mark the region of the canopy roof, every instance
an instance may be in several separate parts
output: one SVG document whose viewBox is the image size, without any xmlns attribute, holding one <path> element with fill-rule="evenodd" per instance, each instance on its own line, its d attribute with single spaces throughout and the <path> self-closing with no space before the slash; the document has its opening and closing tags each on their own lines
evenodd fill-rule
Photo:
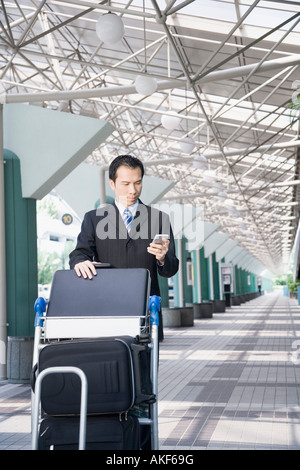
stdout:
<svg viewBox="0 0 300 470">
<path fill-rule="evenodd" d="M 171 190 L 164 197 L 167 201 L 203 206 L 205 220 L 219 225 L 221 232 L 228 235 L 276 275 L 285 271 L 294 242 L 299 220 L 299 135 L 300 81 L 299 77 L 300 1 L 226 0 L 121 0 L 116 1 L 74 0 L 3 0 L 0 15 L 0 100 L 4 103 L 20 102 L 36 104 L 62 112 L 89 115 L 112 122 L 116 131 L 87 158 L 90 164 L 105 165 L 119 154 L 130 153 L 140 158 L 145 164 L 147 174 L 175 181 Z M 96 25 L 100 16 L 111 11 L 122 18 L 125 28 L 124 38 L 115 44 L 104 44 L 96 35 Z M 137 75 L 154 77 L 157 82 L 157 91 L 149 96 L 138 94 L 134 85 Z M 161 117 L 175 111 L 182 119 L 177 129 L 169 130 L 162 126 Z M 182 146 L 187 137 L 193 138 L 194 147 L 187 152 Z"/>
</svg>

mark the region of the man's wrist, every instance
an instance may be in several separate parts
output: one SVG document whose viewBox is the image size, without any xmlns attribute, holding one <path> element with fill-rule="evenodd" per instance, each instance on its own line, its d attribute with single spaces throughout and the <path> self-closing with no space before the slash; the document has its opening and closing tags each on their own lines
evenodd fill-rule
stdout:
<svg viewBox="0 0 300 470">
<path fill-rule="evenodd" d="M 163 266 L 165 262 L 165 259 L 161 260 L 157 260 L 157 262 L 158 266 Z"/>
</svg>

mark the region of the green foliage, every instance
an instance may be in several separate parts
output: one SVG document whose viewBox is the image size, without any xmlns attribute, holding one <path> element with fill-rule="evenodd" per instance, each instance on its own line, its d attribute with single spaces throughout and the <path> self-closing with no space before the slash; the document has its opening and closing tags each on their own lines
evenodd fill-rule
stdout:
<svg viewBox="0 0 300 470">
<path fill-rule="evenodd" d="M 290 114 L 291 124 L 295 123 L 298 119 L 299 120 L 300 102 L 300 94 L 294 96 L 290 105 Z"/>
<path fill-rule="evenodd" d="M 43 213 L 47 215 L 53 219 L 58 219 L 59 215 L 57 207 L 54 198 L 50 196 L 52 195 L 46 195 L 42 200 L 38 201 L 37 202 L 37 212 L 39 213 Z"/>
<path fill-rule="evenodd" d="M 76 241 L 67 240 L 64 244 L 58 243 L 59 247 L 57 248 L 59 253 L 44 249 L 42 250 L 39 246 L 38 255 L 38 285 L 45 286 L 51 284 L 54 273 L 60 269 L 69 269 L 69 254 L 75 247 Z M 60 212 L 57 200 L 57 198 L 49 194 L 42 199 L 43 200 L 37 202 L 37 210 L 39 214 L 46 217 L 46 221 L 50 218 L 55 220 L 60 218 Z"/>
<path fill-rule="evenodd" d="M 276 278 L 273 281 L 273 285 L 278 286 L 285 286 L 293 282 L 293 278 L 291 273 L 289 273 Z"/>
<path fill-rule="evenodd" d="M 290 292 L 297 292 L 297 291 L 298 286 L 300 286 L 300 280 L 295 281 L 297 282 L 292 282 L 288 283 L 288 287 Z"/>
<path fill-rule="evenodd" d="M 69 269 L 69 256 L 70 252 L 74 250 L 77 242 L 69 240 L 65 242 L 65 243 L 63 252 L 61 256 L 61 261 L 62 265 L 61 269 Z"/>
<path fill-rule="evenodd" d="M 38 253 L 38 283 L 42 285 L 50 284 L 55 271 L 62 268 L 62 261 L 60 256 L 56 253 L 49 253 L 44 251 Z"/>
<path fill-rule="evenodd" d="M 297 292 L 298 285 L 299 287 L 300 285 L 300 280 L 293 281 L 293 277 L 291 273 L 289 273 L 276 278 L 273 281 L 273 285 L 276 286 L 288 286 L 290 292 Z"/>
</svg>

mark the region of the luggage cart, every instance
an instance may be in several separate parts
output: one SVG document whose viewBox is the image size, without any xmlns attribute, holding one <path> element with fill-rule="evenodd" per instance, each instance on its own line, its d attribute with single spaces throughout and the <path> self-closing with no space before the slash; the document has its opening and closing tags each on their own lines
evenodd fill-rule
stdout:
<svg viewBox="0 0 300 470">
<path fill-rule="evenodd" d="M 149 271 L 141 268 L 117 269 L 105 268 L 97 269 L 97 275 L 90 280 L 79 278 L 73 270 L 57 271 L 53 278 L 50 296 L 48 304 L 43 298 L 38 298 L 35 304 L 36 314 L 32 377 L 32 450 L 40 449 L 41 435 L 54 425 L 56 436 L 65 425 L 71 435 L 76 427 L 77 445 L 81 451 L 85 449 L 93 428 L 99 429 L 102 425 L 113 433 L 122 433 L 124 429 L 132 434 L 134 428 L 147 426 L 151 433 L 151 449 L 158 450 L 158 315 L 160 304 L 160 297 L 154 296 L 149 297 L 150 285 Z M 141 407 L 147 411 L 146 416 L 135 416 Z M 123 427 L 120 432 L 120 422 Z"/>
</svg>

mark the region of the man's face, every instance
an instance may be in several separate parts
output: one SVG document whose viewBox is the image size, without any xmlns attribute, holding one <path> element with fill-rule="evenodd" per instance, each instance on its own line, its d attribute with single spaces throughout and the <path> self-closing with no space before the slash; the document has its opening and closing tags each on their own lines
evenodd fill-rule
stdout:
<svg viewBox="0 0 300 470">
<path fill-rule="evenodd" d="M 109 180 L 110 185 L 116 196 L 116 201 L 122 204 L 127 207 L 133 205 L 138 199 L 141 193 L 142 187 L 142 180 L 141 171 L 139 167 L 135 168 L 131 168 L 123 165 L 118 168 L 115 181 Z"/>
</svg>

